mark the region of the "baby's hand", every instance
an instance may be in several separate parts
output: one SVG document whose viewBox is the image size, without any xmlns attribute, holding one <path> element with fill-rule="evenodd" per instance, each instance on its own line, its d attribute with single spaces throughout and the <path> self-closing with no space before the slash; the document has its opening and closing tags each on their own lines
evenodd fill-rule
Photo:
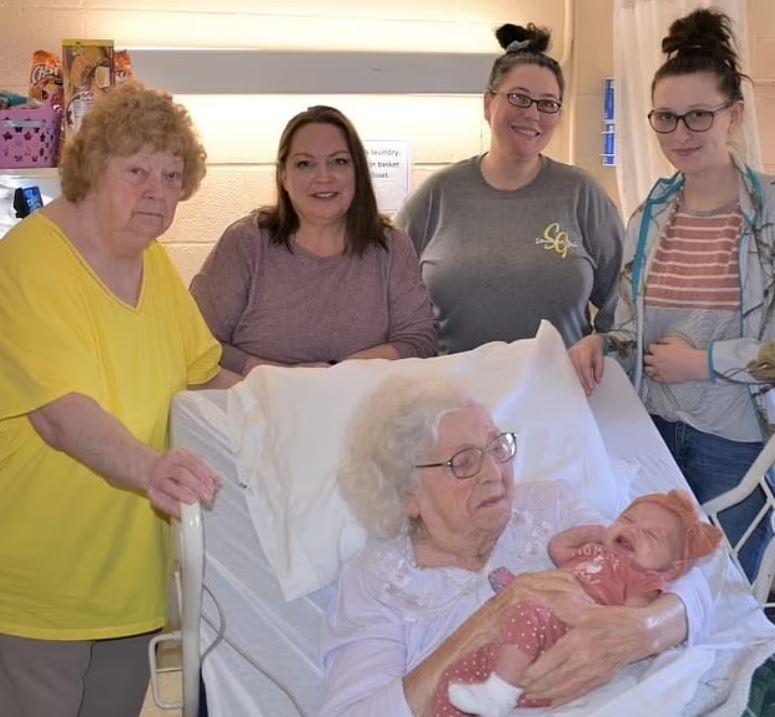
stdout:
<svg viewBox="0 0 775 717">
<path fill-rule="evenodd" d="M 491 572 L 488 577 L 489 582 L 495 594 L 499 592 L 513 581 L 515 576 L 508 570 L 504 567 L 500 567 Z"/>
</svg>

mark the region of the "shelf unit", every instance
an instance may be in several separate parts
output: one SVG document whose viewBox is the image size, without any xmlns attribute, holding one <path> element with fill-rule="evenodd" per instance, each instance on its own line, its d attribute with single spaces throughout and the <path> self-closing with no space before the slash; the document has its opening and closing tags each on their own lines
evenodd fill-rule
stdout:
<svg viewBox="0 0 775 717">
<path fill-rule="evenodd" d="M 37 178 L 49 180 L 52 179 L 58 179 L 58 170 L 55 166 L 50 168 L 27 168 L 5 169 L 0 169 L 0 177 Z"/>
</svg>

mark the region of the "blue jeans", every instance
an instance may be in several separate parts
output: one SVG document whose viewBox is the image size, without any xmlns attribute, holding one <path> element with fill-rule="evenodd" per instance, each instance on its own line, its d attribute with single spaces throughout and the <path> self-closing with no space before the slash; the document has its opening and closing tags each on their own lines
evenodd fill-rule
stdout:
<svg viewBox="0 0 775 717">
<path fill-rule="evenodd" d="M 700 431 L 682 422 L 671 422 L 652 415 L 654 422 L 692 490 L 700 503 L 704 503 L 738 485 L 764 446 L 761 442 L 749 443 L 730 440 Z M 735 545 L 766 501 L 762 489 L 758 488 L 743 501 L 719 514 L 720 522 L 731 544 Z M 748 578 L 755 577 L 764 550 L 771 535 L 769 521 L 765 518 L 757 527 L 744 545 L 740 554 L 740 561 Z"/>
</svg>

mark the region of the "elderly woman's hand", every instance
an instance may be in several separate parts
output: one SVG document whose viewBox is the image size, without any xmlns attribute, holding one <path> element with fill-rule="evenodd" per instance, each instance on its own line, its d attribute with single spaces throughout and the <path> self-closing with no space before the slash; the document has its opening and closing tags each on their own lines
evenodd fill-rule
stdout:
<svg viewBox="0 0 775 717">
<path fill-rule="evenodd" d="M 522 678 L 526 696 L 538 699 L 549 699 L 554 706 L 569 702 L 610 681 L 626 665 L 664 650 L 684 639 L 687 625 L 683 604 L 675 595 L 666 594 L 645 608 L 605 606 L 593 606 L 579 612 L 565 609 L 559 602 L 552 609 L 559 618 L 573 628 L 536 661 L 525 669 Z"/>
<path fill-rule="evenodd" d="M 549 699 L 555 706 L 577 698 L 597 687 L 608 682 L 626 665 L 642 656 L 642 645 L 648 641 L 648 631 L 636 608 L 595 606 L 585 610 L 569 632 L 541 657 L 526 669 L 522 677 L 525 694 L 532 699 Z"/>
<path fill-rule="evenodd" d="M 500 633 L 500 629 L 511 607 L 517 603 L 526 600 L 539 602 L 553 612 L 564 614 L 575 614 L 593 605 L 594 601 L 589 597 L 571 573 L 555 570 L 531 573 L 524 573 L 516 576 L 513 581 L 483 606 L 483 629 L 496 638 Z"/>
<path fill-rule="evenodd" d="M 158 456 L 151 465 L 146 484 L 146 492 L 154 507 L 164 513 L 176 518 L 180 518 L 180 501 L 189 504 L 199 501 L 212 503 L 221 481 L 210 469 L 205 462 L 192 453 L 179 449 L 173 449 Z"/>
<path fill-rule="evenodd" d="M 511 607 L 520 601 L 529 600 L 540 601 L 548 607 L 557 607 L 569 612 L 587 607 L 592 602 L 575 579 L 570 574 L 553 570 L 541 572 L 520 574 L 506 587 L 482 606 L 467 620 L 433 653 L 404 677 L 402 687 L 413 715 L 426 715 L 431 703 L 436 686 L 444 671 L 456 659 L 486 644 L 499 640 L 502 633 L 502 627 Z"/>
<path fill-rule="evenodd" d="M 68 394 L 30 413 L 29 418 L 31 424 L 46 443 L 80 461 L 117 487 L 147 494 L 153 505 L 163 513 L 180 518 L 179 502 L 212 501 L 220 480 L 199 457 L 186 451 L 174 449 L 162 454 L 140 441 L 114 416 L 103 409 L 92 398 L 79 394 Z"/>
</svg>

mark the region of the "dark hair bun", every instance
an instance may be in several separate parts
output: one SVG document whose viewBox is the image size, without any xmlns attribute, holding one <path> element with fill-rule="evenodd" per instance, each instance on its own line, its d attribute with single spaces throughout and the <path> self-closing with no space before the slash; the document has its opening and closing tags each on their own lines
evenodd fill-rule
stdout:
<svg viewBox="0 0 775 717">
<path fill-rule="evenodd" d="M 512 42 L 516 42 L 527 43 L 518 52 L 544 53 L 548 48 L 550 40 L 550 33 L 548 29 L 544 27 L 539 27 L 532 23 L 524 27 L 508 23 L 503 25 L 496 29 L 495 34 L 498 41 L 501 47 L 506 50 Z"/>
<path fill-rule="evenodd" d="M 737 57 L 730 18 L 724 13 L 715 9 L 700 8 L 686 16 L 673 22 L 669 29 L 669 34 L 662 41 L 662 51 L 667 54 L 700 54 L 718 58 L 728 64 L 733 69 L 737 70 Z"/>
</svg>

